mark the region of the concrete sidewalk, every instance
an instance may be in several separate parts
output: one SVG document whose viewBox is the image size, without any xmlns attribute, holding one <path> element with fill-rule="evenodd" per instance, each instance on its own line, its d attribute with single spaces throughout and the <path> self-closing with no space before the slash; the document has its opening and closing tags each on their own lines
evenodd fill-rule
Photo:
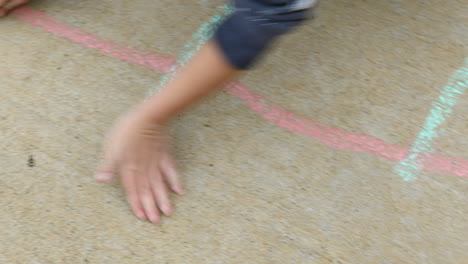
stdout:
<svg viewBox="0 0 468 264">
<path fill-rule="evenodd" d="M 122 50 L 121 55 L 71 41 L 64 33 L 68 27 L 53 26 L 44 16 L 30 19 L 11 16 L 0 21 L 0 249 L 0 263 L 399 263 L 459 264 L 468 262 L 467 232 L 468 101 L 467 92 L 460 95 L 451 115 L 440 127 L 440 137 L 433 140 L 434 154 L 414 181 L 404 181 L 394 168 L 419 135 L 434 102 L 452 74 L 463 65 L 468 53 L 468 6 L 460 1 L 364 1 L 322 0 L 317 17 L 280 41 L 258 67 L 239 79 L 240 85 L 212 96 L 174 121 L 172 129 L 176 144 L 176 154 L 188 193 L 182 197 L 173 196 L 177 212 L 158 226 L 137 220 L 131 213 L 118 184 L 104 185 L 95 183 L 92 178 L 103 137 L 115 119 L 157 85 L 165 69 L 121 59 L 132 50 L 161 63 L 177 57 L 194 32 L 214 15 L 222 13 L 220 1 L 209 0 L 110 1 L 36 0 L 28 7 L 44 12 L 58 23 L 92 34 Z M 298 124 L 311 126 L 308 131 L 297 128 Z"/>
</svg>

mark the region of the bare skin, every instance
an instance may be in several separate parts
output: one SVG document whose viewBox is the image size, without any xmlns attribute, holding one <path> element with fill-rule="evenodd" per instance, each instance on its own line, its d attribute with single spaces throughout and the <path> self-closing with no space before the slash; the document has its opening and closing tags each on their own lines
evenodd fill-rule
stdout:
<svg viewBox="0 0 468 264">
<path fill-rule="evenodd" d="M 27 3 L 31 1 L 29 0 L 0 0 L 0 17 L 2 17 L 9 13 L 12 10 Z"/>
<path fill-rule="evenodd" d="M 239 71 L 226 61 L 222 53 L 214 41 L 209 41 L 189 62 L 161 92 L 133 108 L 130 112 L 119 119 L 107 136 L 103 149 L 102 160 L 96 174 L 96 181 L 107 182 L 116 176 L 120 176 L 122 185 L 133 213 L 139 218 L 154 223 L 160 223 L 161 213 L 167 216 L 172 215 L 174 208 L 170 201 L 170 192 L 172 191 L 178 194 L 184 193 L 180 177 L 176 170 L 176 164 L 171 154 L 170 141 L 165 129 L 166 124 L 177 114 L 218 88 L 224 83 L 236 75 Z M 0 0 L 0 17 L 5 15 L 12 10 L 29 2 L 29 0 Z"/>
<path fill-rule="evenodd" d="M 134 213 L 138 218 L 156 223 L 160 223 L 161 213 L 169 217 L 174 211 L 169 198 L 170 191 L 180 194 L 184 193 L 180 178 L 176 170 L 175 162 L 170 152 L 169 138 L 166 133 L 164 127 L 171 118 L 219 87 L 240 72 L 227 62 L 215 42 L 211 41 L 205 45 L 193 59 L 176 76 L 162 91 L 145 102 L 135 107 L 133 111 L 121 118 L 108 136 L 104 147 L 102 164 L 97 172 L 96 179 L 103 182 L 107 182 L 117 175 L 121 177 L 123 187 L 126 193 L 128 201 Z"/>
</svg>

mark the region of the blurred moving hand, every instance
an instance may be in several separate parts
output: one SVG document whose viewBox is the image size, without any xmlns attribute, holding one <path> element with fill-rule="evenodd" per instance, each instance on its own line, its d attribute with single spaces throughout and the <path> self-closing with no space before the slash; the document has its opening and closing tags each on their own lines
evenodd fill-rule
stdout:
<svg viewBox="0 0 468 264">
<path fill-rule="evenodd" d="M 97 180 L 104 182 L 111 180 L 115 175 L 120 175 L 122 184 L 134 214 L 142 220 L 148 220 L 154 223 L 160 223 L 160 211 L 168 217 L 174 211 L 169 199 L 170 190 L 181 195 L 184 191 L 180 179 L 176 171 L 175 162 L 170 152 L 169 139 L 164 127 L 139 117 L 137 111 L 122 117 L 108 136 L 104 148 L 103 158 L 100 168 L 97 173 Z"/>
<path fill-rule="evenodd" d="M 14 9 L 31 1 L 29 0 L 0 0 L 0 17 L 6 16 L 5 15 L 9 12 Z"/>
</svg>

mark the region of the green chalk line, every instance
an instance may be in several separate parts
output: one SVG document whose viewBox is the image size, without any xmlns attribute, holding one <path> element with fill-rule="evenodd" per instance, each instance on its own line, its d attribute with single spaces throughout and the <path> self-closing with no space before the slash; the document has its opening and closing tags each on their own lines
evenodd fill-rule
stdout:
<svg viewBox="0 0 468 264">
<path fill-rule="evenodd" d="M 213 16 L 210 20 L 202 24 L 200 28 L 193 35 L 191 41 L 186 44 L 180 54 L 176 64 L 172 66 L 169 72 L 162 77 L 157 87 L 148 91 L 148 96 L 153 95 L 157 90 L 157 92 L 161 91 L 166 84 L 174 78 L 178 70 L 184 66 L 185 66 L 188 61 L 200 50 L 202 46 L 212 38 L 216 30 L 221 23 L 233 12 L 234 8 L 232 4 L 228 3 L 218 8 L 225 10 L 223 14 Z"/>
<path fill-rule="evenodd" d="M 447 85 L 442 88 L 438 101 L 434 102 L 424 125 L 416 140 L 411 147 L 409 155 L 397 165 L 394 169 L 405 181 L 408 181 L 416 179 L 415 175 L 421 171 L 423 162 L 425 158 L 435 151 L 431 142 L 441 134 L 439 127 L 451 114 L 453 108 L 456 104 L 458 98 L 466 91 L 468 84 L 468 59 L 465 59 L 465 65 L 457 70 L 451 77 Z M 200 28 L 194 33 L 190 42 L 185 45 L 176 64 L 172 66 L 169 72 L 163 76 L 158 86 L 148 91 L 148 95 L 150 96 L 157 92 L 161 91 L 166 84 L 173 79 L 179 69 L 183 67 L 201 48 L 207 42 L 212 38 L 217 28 L 233 11 L 234 7 L 229 3 L 219 7 L 225 10 L 223 14 L 213 16 L 210 20 L 202 24 Z"/>
<path fill-rule="evenodd" d="M 433 140 L 440 136 L 442 134 L 443 130 L 438 127 L 452 114 L 453 109 L 457 103 L 458 98 L 467 90 L 468 84 L 468 57 L 465 60 L 465 65 L 456 70 L 452 75 L 446 85 L 442 88 L 437 101 L 433 102 L 432 107 L 426 120 L 424 125 L 417 138 L 413 144 L 407 157 L 394 167 L 394 171 L 400 175 L 405 181 L 415 180 L 417 175 L 421 171 L 425 159 L 434 152 Z"/>
</svg>

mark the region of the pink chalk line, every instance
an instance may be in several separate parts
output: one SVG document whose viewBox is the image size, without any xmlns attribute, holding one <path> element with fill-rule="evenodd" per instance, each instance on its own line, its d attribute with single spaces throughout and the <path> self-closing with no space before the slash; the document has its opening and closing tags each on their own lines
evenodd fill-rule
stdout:
<svg viewBox="0 0 468 264">
<path fill-rule="evenodd" d="M 27 7 L 22 7 L 12 12 L 12 15 L 32 25 L 37 26 L 50 33 L 86 47 L 99 50 L 104 53 L 111 55 L 125 61 L 143 66 L 161 72 L 165 72 L 169 71 L 170 67 L 175 63 L 174 59 L 168 56 L 159 55 L 152 52 L 130 48 L 108 41 L 102 39 L 95 35 L 90 34 L 83 30 L 65 25 L 43 12 Z"/>
<path fill-rule="evenodd" d="M 252 110 L 267 120 L 278 126 L 317 140 L 333 148 L 344 149 L 362 153 L 367 153 L 397 162 L 402 161 L 409 153 L 408 148 L 386 142 L 380 139 L 366 135 L 347 132 L 336 128 L 328 127 L 310 119 L 285 110 L 272 104 L 265 98 L 248 90 L 246 86 L 238 82 L 231 82 L 226 86 L 228 94 L 245 101 Z M 80 45 L 90 48 L 95 49 L 129 63 L 140 65 L 159 72 L 169 72 L 176 60 L 168 56 L 160 55 L 153 52 L 131 48 L 102 39 L 97 36 L 75 27 L 65 25 L 43 12 L 26 7 L 22 7 L 14 11 L 12 15 L 28 23 L 39 27 L 46 31 Z M 451 174 L 461 177 L 468 177 L 468 160 L 454 157 L 432 154 L 426 160 L 422 169 L 428 172 L 440 174 Z"/>
</svg>

